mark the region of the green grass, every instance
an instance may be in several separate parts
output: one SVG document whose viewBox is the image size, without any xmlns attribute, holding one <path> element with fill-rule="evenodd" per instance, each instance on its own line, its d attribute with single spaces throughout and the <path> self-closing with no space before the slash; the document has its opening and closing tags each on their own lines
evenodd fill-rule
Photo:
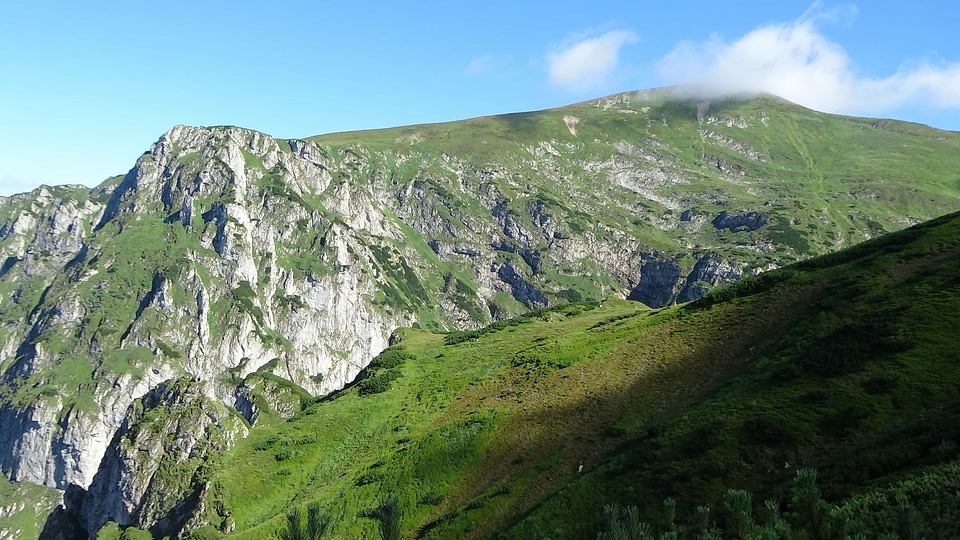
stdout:
<svg viewBox="0 0 960 540">
<path fill-rule="evenodd" d="M 960 191 L 955 172 L 960 166 L 960 138 L 956 134 L 900 122 L 826 115 L 768 96 L 748 101 L 713 101 L 702 126 L 696 119 L 696 102 L 675 99 L 663 92 L 649 92 L 646 100 L 635 96 L 605 109 L 603 99 L 545 111 L 478 118 L 455 122 L 325 135 L 310 138 L 334 154 L 357 151 L 364 155 L 371 175 L 391 179 L 382 186 L 391 190 L 418 189 L 424 206 L 462 239 L 474 239 L 475 224 L 489 219 L 488 187 L 505 195 L 512 218 L 534 237 L 514 249 L 564 249 L 550 246 L 557 238 L 592 236 L 612 241 L 610 230 L 619 230 L 663 259 L 680 258 L 687 273 L 696 259 L 687 260 L 688 245 L 697 253 L 714 252 L 751 270 L 786 264 L 849 246 L 879 234 L 960 209 Z M 530 280 L 555 302 L 568 296 L 555 294 L 569 288 L 584 298 L 594 297 L 590 261 L 562 261 L 543 256 L 543 267 Z M 763 211 L 769 222 L 753 233 L 718 230 L 708 223 L 719 212 Z M 630 180 L 649 183 L 642 194 L 616 184 L 610 166 L 615 160 Z M 685 210 L 707 218 L 704 226 L 683 225 L 678 216 Z M 562 119 L 568 115 L 580 118 L 577 135 L 571 134 Z M 436 238 L 427 224 L 413 223 L 417 237 Z M 545 233 L 532 217 L 534 209 L 548 218 Z M 491 179 L 474 171 L 507 171 L 507 176 Z M 561 288 L 556 276 L 566 274 L 573 283 Z M 644 180 L 659 173 L 671 177 L 667 182 Z M 574 266 L 573 272 L 561 272 L 562 264 Z M 670 200 L 680 208 L 664 206 L 660 200 Z M 388 288 L 386 298 L 403 296 Z M 556 153 L 543 153 L 545 143 Z M 622 276 L 614 287 L 624 288 Z"/>
<path fill-rule="evenodd" d="M 266 219 L 290 224 L 276 245 L 276 262 L 297 278 L 331 278 L 340 270 L 328 245 L 334 230 L 364 278 L 377 281 L 374 310 L 415 316 L 423 329 L 467 328 L 512 315 L 520 317 L 473 332 L 442 335 L 410 330 L 402 346 L 413 356 L 330 400 L 309 405 L 289 423 L 273 417 L 226 457 L 220 481 L 239 536 L 255 537 L 275 531 L 290 505 L 317 499 L 345 516 L 339 527 L 344 536 L 371 535 L 376 524 L 362 516 L 380 497 L 396 492 L 404 508 L 407 534 L 439 537 L 546 536 L 559 526 L 575 538 L 595 531 L 604 501 L 638 505 L 649 514 L 666 494 L 684 494 L 683 501 L 714 502 L 731 486 L 775 493 L 786 477 L 781 461 L 803 461 L 821 468 L 825 493 L 836 500 L 927 463 L 915 457 L 941 447 L 939 461 L 952 459 L 927 428 L 937 406 L 954 419 L 946 388 L 953 383 L 951 330 L 957 324 L 954 217 L 713 291 L 694 306 L 656 310 L 603 298 L 636 285 L 638 267 L 648 259 L 679 262 L 683 274 L 708 253 L 750 272 L 811 257 L 960 208 L 960 135 L 909 124 L 820 114 L 771 98 L 711 103 L 708 121 L 698 124 L 694 103 L 653 95 L 613 105 L 602 99 L 553 110 L 318 137 L 325 191 L 290 181 L 281 165 L 266 171 L 262 155 L 242 154 L 251 180 L 242 194 L 221 163 L 193 152 L 182 155 L 181 181 L 209 168 L 226 179 L 194 201 L 194 218 L 188 227 L 175 220 L 180 205 L 138 200 L 138 212 L 122 212 L 85 238 L 91 250 L 81 269 L 89 281 L 75 282 L 65 271 L 26 277 L 19 262 L 0 284 L 0 321 L 22 321 L 73 294 L 83 306 L 82 324 L 49 326 L 34 341 L 51 361 L 41 372 L 0 389 L 3 401 L 20 407 L 69 392 L 63 414 L 94 410 L 93 380 L 121 372 L 140 376 L 154 356 L 151 348 L 120 348 L 125 336 L 145 337 L 168 361 L 186 355 L 159 337 L 196 323 L 187 317 L 174 321 L 145 300 L 158 282 L 167 283 L 178 306 L 191 298 L 181 281 L 194 272 L 211 294 L 208 321 L 215 342 L 242 316 L 251 316 L 264 343 L 290 352 L 290 342 L 264 323 L 268 301 L 278 318 L 304 301 L 284 294 L 257 298 L 267 287 L 269 256 L 254 254 L 260 280 L 226 286 L 203 267 L 223 262 L 207 245 L 219 225 L 201 218 L 214 204 L 245 203 Z M 552 302 L 574 304 L 520 316 L 527 308 L 507 293 L 488 286 L 488 274 L 508 262 Z M 709 223 L 720 211 L 765 213 L 769 222 L 755 231 L 718 230 Z M 48 210 L 27 196 L 0 204 L 0 223 L 47 216 Z M 54 187 L 54 196 L 103 204 L 116 177 L 94 191 Z M 371 224 L 386 227 L 385 237 L 346 224 L 359 216 L 339 216 L 341 205 L 370 209 Z M 434 252 L 432 240 L 476 249 L 480 255 Z M 563 124 L 565 114 L 580 117 L 576 136 Z M 39 252 L 34 262 L 53 265 L 56 254 Z M 877 473 L 864 465 L 865 455 L 883 464 Z M 706 224 L 679 221 L 685 209 Z M 582 460 L 588 474 L 571 475 Z M 94 341 L 104 353 L 91 360 Z"/>
<path fill-rule="evenodd" d="M 0 508 L 4 508 L 6 517 L 0 517 L 0 530 L 6 530 L 13 534 L 9 537 L 26 538 L 37 538 L 42 529 L 47 517 L 56 507 L 59 502 L 60 496 L 56 490 L 27 483 L 20 484 L 11 482 L 0 476 Z"/>
<path fill-rule="evenodd" d="M 389 493 L 397 496 L 404 510 L 403 527 L 407 536 L 437 538 L 541 538 L 561 529 L 568 538 L 592 538 L 603 526 L 603 504 L 637 505 L 647 517 L 659 515 L 663 497 L 678 498 L 678 515 L 690 515 L 697 504 L 719 505 L 728 488 L 749 489 L 759 498 L 783 496 L 796 467 L 817 467 L 826 499 L 853 509 L 907 481 L 930 484 L 929 473 L 960 459 L 960 405 L 953 392 L 960 379 L 953 352 L 960 320 L 960 218 L 956 215 L 804 265 L 745 280 L 690 305 L 657 310 L 618 300 L 548 309 L 479 331 L 445 336 L 409 329 L 400 332 L 402 340 L 374 370 L 395 371 L 397 376 L 383 392 L 364 395 L 356 387 L 309 406 L 289 422 L 255 430 L 225 456 L 216 477 L 241 539 L 263 537 L 278 529 L 288 508 L 316 500 L 338 516 L 336 534 L 352 537 L 373 536 L 377 523 L 362 516 Z M 810 367 L 811 356 L 821 363 L 844 362 L 847 354 L 857 358 L 841 369 Z M 938 498 L 932 487 L 916 503 Z"/>
</svg>

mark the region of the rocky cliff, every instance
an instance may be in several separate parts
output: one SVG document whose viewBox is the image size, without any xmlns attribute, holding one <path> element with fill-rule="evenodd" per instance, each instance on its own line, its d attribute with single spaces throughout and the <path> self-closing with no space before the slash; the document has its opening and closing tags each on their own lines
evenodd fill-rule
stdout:
<svg viewBox="0 0 960 540">
<path fill-rule="evenodd" d="M 157 536 L 175 535 L 191 524 L 197 527 L 205 523 L 205 512 L 222 510 L 205 508 L 201 501 L 206 492 L 214 489 L 205 473 L 211 461 L 237 438 L 246 435 L 247 430 L 242 420 L 225 407 L 207 398 L 203 382 L 182 378 L 162 383 L 138 401 L 129 410 L 106 452 L 88 490 L 84 491 L 73 487 L 65 499 L 67 511 L 79 516 L 81 525 L 93 536 L 109 520 L 122 527 L 135 526 L 142 529 L 149 529 Z"/>
<path fill-rule="evenodd" d="M 737 115 L 696 117 L 697 106 L 648 96 L 625 95 L 561 110 L 305 140 L 284 140 L 237 127 L 174 127 L 138 159 L 132 171 L 91 190 L 77 186 L 47 187 L 0 201 L 0 468 L 9 479 L 71 490 L 68 508 L 92 532 L 108 520 L 172 533 L 201 524 L 204 510 L 191 507 L 189 494 L 207 487 L 194 481 L 203 461 L 224 448 L 266 409 L 280 418 L 295 413 L 300 395 L 320 395 L 345 385 L 384 347 L 397 327 L 415 325 L 437 330 L 473 327 L 547 304 L 618 295 L 656 306 L 695 299 L 714 286 L 864 237 L 877 227 L 892 229 L 957 206 L 957 187 L 943 188 L 938 168 L 915 162 L 915 196 L 884 188 L 885 178 L 858 181 L 841 165 L 791 167 L 793 158 L 774 131 L 796 125 L 798 110 L 775 99 L 737 105 Z M 147 416 L 169 405 L 195 413 L 150 429 L 137 429 Z M 185 472 L 179 481 L 157 481 L 159 470 Z M 190 449 L 178 451 L 164 439 L 189 438 Z M 789 183 L 820 182 L 813 196 Z M 848 208 L 867 194 L 880 205 Z M 954 148 L 956 137 L 929 143 Z M 293 382 L 293 390 L 276 388 L 277 379 Z M 177 462 L 163 470 L 162 455 Z M 883 137 L 904 139 L 907 135 L 882 132 Z M 824 178 L 844 178 L 836 187 Z"/>
</svg>

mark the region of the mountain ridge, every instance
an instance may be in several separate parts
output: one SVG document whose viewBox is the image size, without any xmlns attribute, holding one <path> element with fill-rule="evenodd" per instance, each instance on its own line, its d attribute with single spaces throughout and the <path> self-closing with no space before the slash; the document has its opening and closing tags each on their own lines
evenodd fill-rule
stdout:
<svg viewBox="0 0 960 540">
<path fill-rule="evenodd" d="M 0 201 L 0 466 L 8 478 L 56 487 L 88 489 L 98 474 L 123 466 L 134 476 L 166 474 L 149 463 L 104 461 L 112 440 L 122 438 L 127 411 L 170 380 L 194 380 L 212 406 L 237 411 L 247 424 L 301 399 L 295 385 L 319 396 L 353 381 L 400 327 L 415 326 L 434 331 L 470 329 L 546 306 L 618 296 L 660 307 L 696 299 L 712 287 L 960 208 L 960 137 L 918 141 L 911 135 L 886 131 L 868 121 L 824 115 L 769 99 L 710 103 L 639 98 L 630 92 L 550 111 L 319 137 L 315 140 L 280 139 L 237 127 L 196 128 L 176 125 L 143 154 L 129 173 L 90 190 L 54 186 Z M 138 489 L 123 494 L 125 506 L 136 507 L 160 496 Z M 114 513 L 86 521 L 115 520 L 126 526 L 139 519 L 135 513 Z"/>
</svg>

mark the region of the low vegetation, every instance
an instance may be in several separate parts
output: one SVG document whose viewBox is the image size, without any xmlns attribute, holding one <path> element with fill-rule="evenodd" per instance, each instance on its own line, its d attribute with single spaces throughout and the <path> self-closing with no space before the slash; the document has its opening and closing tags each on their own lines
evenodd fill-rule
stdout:
<svg viewBox="0 0 960 540">
<path fill-rule="evenodd" d="M 909 124 L 824 115 L 772 98 L 702 104 L 651 91 L 645 98 L 624 94 L 555 110 L 314 138 L 311 181 L 292 169 L 307 163 L 251 153 L 262 135 L 225 127 L 203 131 L 207 148 L 173 149 L 163 197 L 132 191 L 73 223 L 84 248 L 26 247 L 79 202 L 108 203 L 112 186 L 132 183 L 161 156 L 147 153 L 140 171 L 91 191 L 55 187 L 47 204 L 35 195 L 0 200 L 8 253 L 0 268 L 0 339 L 8 343 L 4 371 L 34 353 L 48 363 L 21 377 L 10 369 L 0 392 L 5 411 L 63 398 L 58 424 L 101 413 L 117 380 L 143 378 L 158 355 L 176 371 L 195 361 L 182 331 L 206 318 L 210 345 L 254 338 L 278 357 L 247 378 L 257 409 L 267 408 L 266 390 L 284 395 L 285 411 L 260 414 L 247 440 L 203 466 L 206 524 L 193 537 L 267 538 L 294 531 L 291 509 L 318 505 L 329 518 L 324 534 L 334 537 L 511 538 L 592 538 L 621 524 L 649 523 L 658 535 L 683 532 L 659 529 L 667 500 L 678 523 L 710 507 L 723 534 L 746 535 L 767 500 L 787 501 L 796 469 L 816 470 L 823 502 L 852 516 L 878 516 L 869 530 L 878 531 L 905 505 L 916 510 L 930 536 L 951 530 L 930 516 L 950 504 L 941 495 L 960 451 L 955 329 L 960 327 L 956 215 L 821 258 L 810 258 L 960 208 L 960 135 Z M 348 388 L 319 399 L 280 383 L 280 361 L 305 355 L 278 321 L 337 320 L 316 307 L 318 297 L 286 286 L 300 282 L 330 284 L 348 296 L 358 290 L 366 312 L 416 322 Z M 251 137 L 242 153 L 248 182 L 218 157 L 228 131 Z M 671 306 L 738 276 L 801 260 L 800 264 L 748 278 L 684 306 Z M 244 381 L 243 360 L 217 375 L 220 396 Z M 113 526 L 108 534 L 132 538 L 150 533 Z M 609 298 L 628 294 L 663 309 Z M 323 381 L 319 373 L 302 373 L 301 383 Z M 250 255 L 240 282 L 235 261 Z M 278 140 L 283 154 L 302 144 Z M 39 224 L 13 233 L 21 219 Z M 184 207 L 186 185 L 198 186 Z M 576 116 L 575 131 L 563 117 Z"/>
<path fill-rule="evenodd" d="M 960 459 L 960 406 L 955 394 L 960 375 L 954 354 L 960 309 L 960 215 L 951 215 L 903 233 L 805 264 L 741 281 L 688 305 L 652 310 L 632 302 L 610 300 L 545 309 L 474 332 L 443 334 L 405 328 L 394 337 L 400 342 L 372 363 L 370 380 L 391 372 L 389 384 L 377 392 L 365 392 L 359 384 L 330 399 L 310 403 L 293 419 L 257 429 L 224 457 L 215 477 L 236 538 L 261 538 L 279 533 L 290 508 L 310 502 L 339 517 L 328 525 L 332 537 L 378 537 L 384 503 L 396 504 L 403 538 L 635 538 L 764 538 L 955 537 Z M 282 461 L 268 440 L 307 440 Z"/>
</svg>

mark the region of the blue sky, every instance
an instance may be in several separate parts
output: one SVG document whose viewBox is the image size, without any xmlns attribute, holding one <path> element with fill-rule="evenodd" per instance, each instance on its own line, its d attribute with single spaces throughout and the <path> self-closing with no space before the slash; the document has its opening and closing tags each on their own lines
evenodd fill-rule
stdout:
<svg viewBox="0 0 960 540">
<path fill-rule="evenodd" d="M 476 116 L 548 108 L 621 91 L 684 83 L 718 94 L 769 91 L 820 111 L 914 120 L 945 129 L 960 130 L 960 55 L 955 2 L 943 0 L 841 2 L 678 1 L 418 2 L 259 2 L 249 1 L 85 2 L 0 0 L 0 196 L 28 190 L 42 183 L 95 185 L 112 175 L 125 173 L 152 142 L 173 125 L 240 125 L 283 137 L 304 137 L 320 133 L 462 119 Z"/>
</svg>

